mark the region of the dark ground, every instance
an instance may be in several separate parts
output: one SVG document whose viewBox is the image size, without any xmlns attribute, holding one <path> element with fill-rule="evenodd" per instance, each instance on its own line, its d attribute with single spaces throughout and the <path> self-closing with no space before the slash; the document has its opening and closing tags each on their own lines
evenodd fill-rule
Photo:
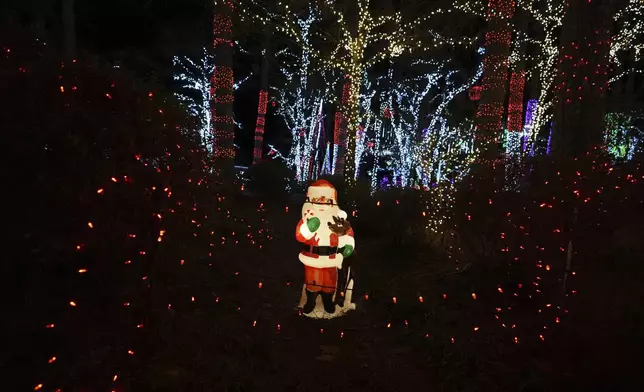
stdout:
<svg viewBox="0 0 644 392">
<path fill-rule="evenodd" d="M 195 296 L 206 300 L 171 314 L 149 339 L 152 358 L 132 380 L 133 390 L 291 390 L 322 391 L 330 390 L 403 391 L 436 389 L 449 391 L 464 390 L 516 390 L 529 391 L 562 390 L 624 390 L 634 383 L 634 349 L 625 345 L 641 334 L 634 330 L 618 332 L 629 327 L 611 325 L 620 316 L 589 312 L 583 302 L 593 297 L 591 287 L 580 288 L 581 295 L 569 303 L 572 315 L 550 332 L 544 343 L 529 335 L 530 328 L 518 333 L 521 344 L 514 344 L 511 333 L 494 324 L 495 288 L 488 283 L 499 273 L 478 265 L 455 274 L 454 262 L 423 247 L 391 245 L 387 238 L 361 238 L 359 230 L 355 267 L 357 274 L 358 310 L 339 320 L 318 321 L 299 316 L 295 307 L 299 299 L 302 269 L 296 258 L 298 246 L 292 237 L 293 227 L 298 217 L 299 206 L 293 206 L 290 213 L 267 213 L 267 225 L 273 229 L 275 238 L 261 250 L 242 247 L 231 256 L 238 262 L 223 268 L 229 271 L 228 288 L 216 304 L 213 298 L 220 292 L 197 291 Z M 612 305 L 598 305 L 593 309 L 604 309 Z M 470 291 L 479 294 L 473 301 Z"/>
<path fill-rule="evenodd" d="M 442 199 L 427 206 L 414 191 L 354 195 L 359 217 L 352 219 L 358 245 L 354 256 L 357 310 L 336 321 L 316 321 L 297 315 L 303 274 L 294 233 L 302 205 L 280 200 L 270 169 L 258 188 L 272 197 L 251 197 L 216 185 L 207 166 L 212 164 L 192 139 L 181 111 L 159 93 L 138 85 L 126 74 L 91 64 L 61 69 L 59 62 L 40 53 L 41 47 L 13 45 L 10 52 L 3 43 L 0 98 L 7 143 L 3 173 L 11 200 L 5 211 L 16 216 L 11 232 L 15 235 L 2 269 L 7 291 L 5 349 L 0 360 L 5 379 L 2 391 L 247 391 L 270 390 L 319 391 L 625 391 L 640 390 L 641 350 L 644 346 L 642 231 L 644 196 L 640 164 L 604 165 L 593 160 L 556 162 L 554 167 L 536 162 L 520 193 L 503 192 L 489 178 L 475 173 L 460 188 L 448 227 L 455 236 L 435 237 L 421 228 L 428 222 L 421 212 L 446 206 Z M 576 274 L 564 289 L 565 251 L 570 237 L 574 243 L 573 268 Z M 572 206 L 579 207 L 579 223 L 570 225 Z"/>
</svg>

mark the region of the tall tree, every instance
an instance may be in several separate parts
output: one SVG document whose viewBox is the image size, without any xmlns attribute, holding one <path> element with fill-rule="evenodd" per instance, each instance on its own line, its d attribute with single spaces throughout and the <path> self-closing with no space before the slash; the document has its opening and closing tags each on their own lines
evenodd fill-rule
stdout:
<svg viewBox="0 0 644 392">
<path fill-rule="evenodd" d="M 524 95 L 526 80 L 526 65 L 525 56 L 527 40 L 521 36 L 527 29 L 527 19 L 525 14 L 517 12 L 514 18 L 517 26 L 513 52 L 511 58 L 511 70 L 507 120 L 506 168 L 506 187 L 510 189 L 516 189 L 518 182 L 519 170 L 522 152 L 523 118 Z"/>
<path fill-rule="evenodd" d="M 323 120 L 320 110 L 324 102 L 329 100 L 335 82 L 333 72 L 315 72 L 311 60 L 316 55 L 312 51 L 313 25 L 320 21 L 320 12 L 316 5 L 309 5 L 302 9 L 281 10 L 277 13 L 268 11 L 264 12 L 275 24 L 276 29 L 285 35 L 271 41 L 279 43 L 282 48 L 272 56 L 276 61 L 275 69 L 279 70 L 283 84 L 279 89 L 275 84 L 270 87 L 277 91 L 278 102 L 276 111 L 284 120 L 290 132 L 291 138 L 291 147 L 286 160 L 295 171 L 297 180 L 302 182 L 310 180 L 312 158 L 318 153 L 318 146 L 316 142 Z"/>
<path fill-rule="evenodd" d="M 347 157 L 347 130 L 349 126 L 348 121 L 348 117 L 346 113 L 350 108 L 349 104 L 350 94 L 352 83 L 351 78 L 348 74 L 345 78 L 342 90 L 340 102 L 336 110 L 334 125 L 334 161 L 333 172 L 343 175 L 346 161 L 347 159 L 351 160 L 351 157 Z"/>
<path fill-rule="evenodd" d="M 215 66 L 211 81 L 211 96 L 213 101 L 211 106 L 213 130 L 215 166 L 219 173 L 227 177 L 231 174 L 234 165 L 235 153 L 234 145 L 235 127 L 233 110 L 234 96 L 233 52 L 234 48 L 232 15 L 234 11 L 234 5 L 232 1 L 226 0 L 214 0 L 213 7 L 214 14 L 213 21 L 213 41 L 215 61 Z"/>
<path fill-rule="evenodd" d="M 533 74 L 533 82 L 538 92 L 538 98 L 529 105 L 532 118 L 529 124 L 524 128 L 524 146 L 526 150 L 532 153 L 539 134 L 552 119 L 555 100 L 555 81 L 560 50 L 559 39 L 564 16 L 566 10 L 564 6 L 565 0 L 542 0 L 538 2 L 530 0 L 519 0 L 518 6 L 532 16 L 533 25 L 541 35 L 537 38 L 531 38 L 530 41 L 535 45 L 537 62 L 536 67 L 531 73 Z"/>
<path fill-rule="evenodd" d="M 269 30 L 266 30 L 263 46 L 262 55 L 260 77 L 260 89 L 258 103 L 258 111 L 254 139 L 253 165 L 262 160 L 264 133 L 266 118 L 268 99 L 268 84 L 269 67 L 270 45 L 270 35 Z"/>
<path fill-rule="evenodd" d="M 485 54 L 483 65 L 482 91 L 476 118 L 476 124 L 478 128 L 479 140 L 484 149 L 482 158 L 489 163 L 498 158 L 498 139 L 502 131 L 508 72 L 510 49 L 512 34 L 510 27 L 510 20 L 513 16 L 515 5 L 514 0 L 489 0 L 487 15 L 488 29 L 485 36 Z"/>
<path fill-rule="evenodd" d="M 278 2 L 279 12 L 266 12 L 266 7 L 257 7 L 254 1 L 247 0 L 245 8 L 266 24 L 266 18 L 304 50 L 308 62 L 310 57 L 319 67 L 318 72 L 333 70 L 342 72 L 345 78 L 340 109 L 336 114 L 335 139 L 334 143 L 336 160 L 335 173 L 342 174 L 350 187 L 354 184 L 356 155 L 360 154 L 355 141 L 360 132 L 360 93 L 364 84 L 366 71 L 375 65 L 385 60 L 397 57 L 404 53 L 419 50 L 428 50 L 443 44 L 469 44 L 472 40 L 468 38 L 456 40 L 444 37 L 430 29 L 425 29 L 421 34 L 431 39 L 431 44 L 425 44 L 419 37 L 418 32 L 429 19 L 452 11 L 438 9 L 410 21 L 403 21 L 402 12 L 375 14 L 376 5 L 374 0 L 358 0 L 354 2 L 337 2 L 331 1 L 321 2 L 321 10 L 328 18 L 322 18 L 315 32 L 316 41 L 312 41 L 307 38 L 313 33 L 309 30 L 310 24 L 302 25 L 296 11 L 296 2 Z M 323 53 L 318 46 L 313 46 L 313 42 L 322 43 L 321 47 L 330 49 L 330 53 Z M 254 9 L 259 9 L 262 14 L 258 16 Z M 407 15 L 415 14 L 408 9 Z M 306 31 L 305 36 L 299 31 Z"/>
<path fill-rule="evenodd" d="M 555 115 L 555 130 L 552 143 L 553 153 L 569 156 L 580 156 L 602 143 L 605 108 L 605 98 L 608 88 L 610 41 L 615 4 L 615 0 L 568 0 L 561 41 L 562 52 L 559 64 L 557 87 L 558 97 Z"/>
<path fill-rule="evenodd" d="M 408 23 L 403 23 L 401 12 L 390 15 L 374 15 L 371 9 L 371 0 L 358 0 L 356 18 L 349 18 L 344 14 L 350 14 L 349 10 L 341 10 L 329 3 L 329 8 L 338 22 L 339 34 L 335 40 L 336 46 L 330 57 L 324 62 L 326 66 L 342 70 L 346 76 L 342 97 L 342 114 L 336 121 L 340 120 L 338 147 L 338 157 L 335 170 L 338 174 L 343 168 L 345 180 L 350 187 L 354 184 L 356 169 L 355 165 L 356 143 L 359 130 L 359 97 L 365 72 L 374 65 L 384 60 L 396 57 L 405 52 L 409 52 L 422 46 L 420 40 L 415 37 L 414 29 L 429 18 L 429 16 L 416 19 Z M 376 49 L 375 55 L 366 57 L 367 48 Z M 346 151 L 340 151 L 346 147 Z"/>
</svg>

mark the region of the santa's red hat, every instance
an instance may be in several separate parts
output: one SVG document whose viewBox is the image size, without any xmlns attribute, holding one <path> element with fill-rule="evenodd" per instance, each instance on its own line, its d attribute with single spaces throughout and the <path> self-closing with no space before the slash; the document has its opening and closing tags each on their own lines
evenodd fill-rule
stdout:
<svg viewBox="0 0 644 392">
<path fill-rule="evenodd" d="M 312 184 L 308 187 L 306 197 L 307 195 L 307 200 L 311 201 L 314 199 L 318 200 L 320 199 L 328 201 L 333 204 L 337 204 L 337 192 L 334 186 L 329 182 L 325 180 L 317 180 Z"/>
</svg>

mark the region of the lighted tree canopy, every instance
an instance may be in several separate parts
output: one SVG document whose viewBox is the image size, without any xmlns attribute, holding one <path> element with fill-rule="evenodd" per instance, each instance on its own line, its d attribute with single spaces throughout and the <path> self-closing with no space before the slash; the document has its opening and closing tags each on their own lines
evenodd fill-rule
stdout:
<svg viewBox="0 0 644 392">
<path fill-rule="evenodd" d="M 642 73 L 641 52 L 643 48 L 642 1 L 626 0 L 603 11 L 614 22 L 604 30 L 605 42 L 594 63 L 578 69 L 580 79 L 597 88 L 596 94 L 577 85 L 578 97 L 566 97 L 573 85 L 563 88 L 568 77 L 577 78 L 565 68 L 574 66 L 572 62 L 585 62 L 583 53 L 565 43 L 575 38 L 568 31 L 572 13 L 564 0 L 510 1 L 495 0 L 439 2 L 430 6 L 419 1 L 399 2 L 386 0 L 332 1 L 292 1 L 232 0 L 235 40 L 254 43 L 255 56 L 263 57 L 262 64 L 251 77 L 262 79 L 259 95 L 253 163 L 259 163 L 264 158 L 282 159 L 293 169 L 297 180 L 302 182 L 331 174 L 342 176 L 349 185 L 364 177 L 369 179 L 373 190 L 383 186 L 451 187 L 466 175 L 471 165 L 479 161 L 505 163 L 507 183 L 518 184 L 525 157 L 547 154 L 564 145 L 587 144 L 585 137 L 556 125 L 578 112 L 575 102 L 585 94 L 599 97 L 587 106 L 597 106 L 592 112 L 631 116 L 634 123 L 627 128 L 640 129 L 641 110 L 637 108 L 615 108 L 609 102 L 620 99 Z M 176 76 L 201 93 L 198 100 L 180 95 L 195 116 L 200 117 L 205 139 L 210 128 L 209 74 L 214 68 L 185 79 L 186 71 Z M 289 148 L 264 143 L 264 129 L 287 128 L 291 140 Z M 602 121 L 596 127 L 604 134 L 605 143 L 595 137 L 593 144 L 615 145 L 614 121 Z M 630 153 L 622 156 L 632 157 L 642 148 L 634 131 L 628 131 Z M 236 119 L 239 133 L 254 129 Z M 246 79 L 234 75 L 239 84 Z"/>
</svg>

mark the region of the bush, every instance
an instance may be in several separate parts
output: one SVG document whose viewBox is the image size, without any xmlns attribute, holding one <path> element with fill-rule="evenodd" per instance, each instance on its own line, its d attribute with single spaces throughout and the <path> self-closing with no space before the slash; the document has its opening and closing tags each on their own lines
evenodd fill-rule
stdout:
<svg viewBox="0 0 644 392">
<path fill-rule="evenodd" d="M 17 234 L 16 253 L 3 267 L 10 270 L 4 276 L 20 276 L 7 288 L 18 295 L 8 318 L 23 323 L 10 332 L 10 352 L 29 351 L 30 366 L 38 374 L 44 359 L 56 353 L 66 360 L 64 367 L 82 383 L 110 378 L 112 361 L 127 354 L 126 346 L 136 350 L 140 341 L 133 327 L 156 308 L 167 305 L 161 290 L 176 286 L 178 259 L 190 257 L 195 223 L 203 220 L 205 208 L 196 206 L 213 204 L 204 154 L 194 141 L 191 125 L 180 108 L 161 92 L 141 87 L 125 72 L 81 61 L 64 65 L 41 44 L 6 44 L 0 43 L 3 52 L 0 58 L 0 99 L 7 160 L 13 164 L 3 166 L 15 200 L 14 206 L 21 216 L 12 229 Z M 46 323 L 56 323 L 56 339 L 42 326 Z M 38 376 L 45 380 L 52 371 L 46 369 Z M 125 313 L 124 301 L 132 304 Z"/>
<path fill-rule="evenodd" d="M 468 178 L 457 198 L 453 222 L 456 228 L 454 246 L 457 260 L 471 263 L 478 274 L 490 274 L 498 291 L 498 309 L 513 309 L 503 316 L 504 323 L 522 323 L 522 330 L 536 336 L 542 334 L 548 339 L 543 330 L 552 328 L 552 319 L 574 318 L 574 340 L 585 339 L 580 345 L 590 347 L 597 339 L 597 329 L 580 326 L 606 324 L 606 336 L 626 336 L 625 326 L 641 329 L 642 319 L 633 317 L 632 298 L 641 298 L 644 293 L 640 282 L 644 273 L 640 242 L 634 240 L 642 231 L 641 217 L 644 212 L 641 179 L 644 173 L 638 163 L 612 165 L 605 157 L 589 155 L 580 159 L 544 157 L 528 163 L 532 168 L 520 192 L 504 191 L 502 181 L 491 181 L 492 176 Z M 568 244 L 573 244 L 569 266 L 568 259 Z M 633 339 L 629 335 L 629 342 L 634 344 L 640 336 Z M 574 304 L 577 309 L 567 314 Z M 605 346 L 616 346 L 613 341 Z"/>
</svg>

